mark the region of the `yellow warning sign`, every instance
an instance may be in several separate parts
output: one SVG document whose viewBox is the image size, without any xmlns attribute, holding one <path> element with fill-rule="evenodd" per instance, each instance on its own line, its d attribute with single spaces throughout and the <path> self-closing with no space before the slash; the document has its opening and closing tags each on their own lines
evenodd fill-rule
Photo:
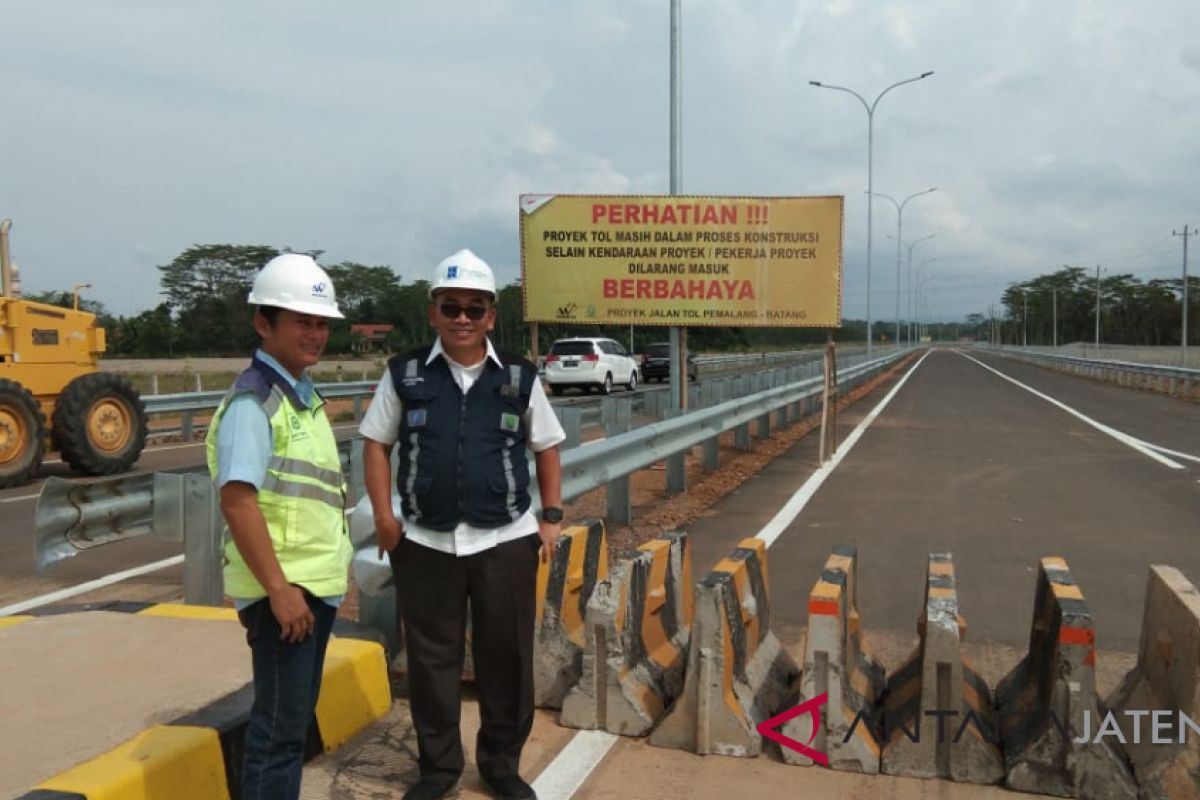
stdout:
<svg viewBox="0 0 1200 800">
<path fill-rule="evenodd" d="M 526 321 L 687 326 L 831 327 L 840 326 L 843 197 L 769 197 L 600 196 L 524 194 L 520 198 L 520 224 L 525 317 Z"/>
</svg>

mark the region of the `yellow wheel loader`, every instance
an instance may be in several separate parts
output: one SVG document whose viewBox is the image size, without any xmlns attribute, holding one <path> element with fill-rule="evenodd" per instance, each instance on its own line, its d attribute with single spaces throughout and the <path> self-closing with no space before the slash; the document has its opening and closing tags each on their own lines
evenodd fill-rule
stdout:
<svg viewBox="0 0 1200 800">
<path fill-rule="evenodd" d="M 137 460 L 145 444 L 147 429 L 145 408 L 137 392 L 123 377 L 97 371 L 97 359 L 106 349 L 105 330 L 97 325 L 95 315 L 77 309 L 71 309 L 19 299 L 13 295 L 13 275 L 8 235 L 12 220 L 0 221 L 0 273 L 3 295 L 0 299 L 0 489 L 24 484 L 40 464 L 48 446 L 60 452 L 64 462 L 83 475 L 110 475 L 128 470 Z"/>
</svg>

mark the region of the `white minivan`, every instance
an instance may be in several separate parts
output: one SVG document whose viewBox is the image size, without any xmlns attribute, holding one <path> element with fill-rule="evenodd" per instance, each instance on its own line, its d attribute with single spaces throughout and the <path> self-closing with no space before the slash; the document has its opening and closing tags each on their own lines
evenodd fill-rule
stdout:
<svg viewBox="0 0 1200 800">
<path fill-rule="evenodd" d="M 616 340 L 605 338 L 580 338 L 559 339 L 554 343 L 546 357 L 544 378 L 554 395 L 561 395 L 568 387 L 576 387 L 585 393 L 595 388 L 605 394 L 611 393 L 614 384 L 622 384 L 632 391 L 639 381 L 638 364 Z"/>
</svg>

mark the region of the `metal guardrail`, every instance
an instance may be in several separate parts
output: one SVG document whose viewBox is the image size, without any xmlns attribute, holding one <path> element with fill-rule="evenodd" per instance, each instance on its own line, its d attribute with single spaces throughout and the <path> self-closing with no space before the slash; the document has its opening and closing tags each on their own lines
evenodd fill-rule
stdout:
<svg viewBox="0 0 1200 800">
<path fill-rule="evenodd" d="M 609 482 L 681 453 L 732 430 L 745 429 L 748 425 L 790 405 L 819 396 L 823 383 L 818 376 L 733 399 L 611 437 L 595 445 L 568 450 L 562 455 L 563 500 L 574 499 Z M 897 353 L 841 370 L 838 383 L 843 390 L 851 388 L 896 360 L 905 353 Z"/>
<path fill-rule="evenodd" d="M 1009 347 L 989 347 L 988 350 L 1003 356 L 1031 362 L 1047 364 L 1064 371 L 1121 384 L 1155 389 L 1166 393 L 1200 400 L 1200 370 L 1187 368 L 1111 360 L 1091 359 L 1074 356 L 1065 356 Z"/>
<path fill-rule="evenodd" d="M 150 436 L 181 435 L 186 439 L 192 439 L 197 427 L 192 417 L 195 413 L 216 409 L 228 391 L 204 391 L 200 392 L 142 396 L 147 415 L 176 414 L 181 417 L 181 426 L 177 428 L 152 428 L 149 432 Z M 326 382 L 315 386 L 326 399 L 339 399 L 352 398 L 354 402 L 354 420 L 361 420 L 363 411 L 362 404 L 363 399 L 372 396 L 378 381 Z"/>
<path fill-rule="evenodd" d="M 181 470 L 78 482 L 50 477 L 44 485 L 36 506 L 35 559 L 40 573 L 59 561 L 104 544 L 145 535 L 183 541 L 185 552 L 185 600 L 190 603 L 221 604 L 220 576 L 223 524 L 212 484 L 205 470 Z M 778 412 L 780 425 L 792 422 L 814 407 L 823 387 L 821 375 L 784 382 L 786 372 L 796 373 L 808 367 L 794 367 L 787 370 L 724 379 L 719 391 L 734 395 L 730 398 L 719 398 L 716 382 L 707 390 L 709 406 L 617 434 L 616 428 L 629 425 L 628 408 L 623 414 L 610 412 L 608 422 L 615 432 L 602 442 L 567 450 L 562 457 L 563 498 L 568 501 L 607 484 L 613 497 L 623 497 L 628 514 L 628 480 L 631 473 L 666 459 L 669 487 L 682 492 L 684 455 L 691 447 L 706 445 L 705 467 L 717 468 L 713 458 L 720 434 L 733 430 L 737 444 L 748 448 L 750 423 L 758 420 L 760 437 L 769 431 L 771 414 Z M 908 353 L 898 352 L 840 370 L 838 385 L 844 390 L 852 388 Z M 362 491 L 361 440 L 349 440 L 339 444 L 350 487 L 349 506 Z M 535 495 L 535 509 L 541 505 Z"/>
</svg>

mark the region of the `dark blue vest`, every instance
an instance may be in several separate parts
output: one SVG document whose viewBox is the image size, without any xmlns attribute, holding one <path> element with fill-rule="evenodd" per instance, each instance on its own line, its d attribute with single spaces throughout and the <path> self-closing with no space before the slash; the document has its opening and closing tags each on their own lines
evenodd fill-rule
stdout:
<svg viewBox="0 0 1200 800">
<path fill-rule="evenodd" d="M 515 521 L 531 506 L 526 445 L 527 433 L 523 419 L 537 373 L 535 365 L 517 356 L 498 352 L 503 368 L 487 358 L 482 374 L 464 396 L 442 356 L 425 365 L 432 347 L 428 346 L 396 356 L 388 361 L 389 375 L 403 409 L 398 434 L 399 456 L 397 487 L 405 517 L 421 526 L 438 531 L 452 531 L 461 520 L 479 528 L 497 528 Z"/>
</svg>

